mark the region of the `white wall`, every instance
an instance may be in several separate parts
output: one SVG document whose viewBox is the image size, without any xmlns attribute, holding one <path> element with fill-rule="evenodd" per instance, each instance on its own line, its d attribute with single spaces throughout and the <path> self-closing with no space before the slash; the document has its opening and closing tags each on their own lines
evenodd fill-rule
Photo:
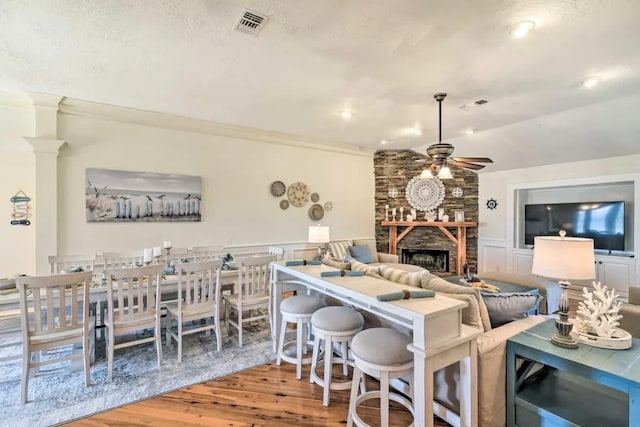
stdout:
<svg viewBox="0 0 640 427">
<path fill-rule="evenodd" d="M 286 211 L 279 208 L 279 199 L 269 193 L 270 182 L 281 179 L 287 185 L 297 181 L 305 182 L 312 192 L 320 193 L 320 202 L 333 201 L 333 210 L 326 213 L 322 223 L 330 226 L 332 239 L 374 236 L 374 181 L 372 155 L 350 154 L 228 137 L 220 137 L 205 133 L 156 127 L 92 117 L 63 114 L 59 116 L 59 138 L 68 142 L 60 151 L 58 163 L 59 212 L 58 219 L 58 254 L 129 250 L 161 245 L 163 240 L 171 240 L 176 248 L 219 243 L 227 246 L 276 243 L 306 242 L 308 226 L 313 223 L 307 214 L 311 203 L 302 208 L 290 207 Z M 203 220 L 199 223 L 87 223 L 85 217 L 85 168 L 100 168 L 202 176 L 202 202 Z"/>
<path fill-rule="evenodd" d="M 33 274 L 35 270 L 35 262 L 33 255 L 35 248 L 35 226 L 10 226 L 12 205 L 9 199 L 21 190 L 31 197 L 35 195 L 35 165 L 34 158 L 29 145 L 22 137 L 32 135 L 33 131 L 32 113 L 26 108 L 0 106 L 0 277 L 12 276 L 19 273 Z M 35 199 L 30 206 L 35 207 Z"/>
</svg>

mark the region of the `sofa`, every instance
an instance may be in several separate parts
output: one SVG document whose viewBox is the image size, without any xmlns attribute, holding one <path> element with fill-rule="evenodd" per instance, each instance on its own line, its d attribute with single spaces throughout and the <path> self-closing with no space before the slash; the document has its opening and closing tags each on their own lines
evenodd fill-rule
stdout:
<svg viewBox="0 0 640 427">
<path fill-rule="evenodd" d="M 430 274 L 427 270 L 405 271 L 395 268 L 391 265 L 378 263 L 364 264 L 352 259 L 348 266 L 353 270 L 363 271 L 368 275 L 403 284 L 432 290 L 469 303 L 462 313 L 462 322 L 483 331 L 478 340 L 478 426 L 483 427 L 504 427 L 506 422 L 506 343 L 509 338 L 545 320 L 542 316 L 530 316 L 523 313 L 523 317 L 498 326 L 493 326 L 487 307 L 479 289 L 450 283 L 439 277 Z M 437 372 L 434 378 L 435 398 L 439 403 L 459 414 L 459 364 L 454 364 Z M 538 301 L 539 295 L 531 295 Z"/>
<path fill-rule="evenodd" d="M 368 247 L 370 253 L 372 257 L 372 262 L 367 264 L 374 266 L 386 265 L 407 271 L 420 271 L 425 270 L 419 266 L 399 263 L 399 255 L 377 252 L 376 244 L 374 239 L 355 239 L 351 240 L 342 240 L 330 242 L 328 246 L 330 258 L 339 263 L 345 259 L 345 255 L 350 259 L 353 257 L 348 247 Z M 349 267 L 343 264 L 342 269 Z"/>
<path fill-rule="evenodd" d="M 619 327 L 624 330 L 630 333 L 633 337 L 640 338 L 640 287 L 630 287 L 629 290 L 628 303 L 623 303 L 619 312 L 622 316 Z"/>
</svg>

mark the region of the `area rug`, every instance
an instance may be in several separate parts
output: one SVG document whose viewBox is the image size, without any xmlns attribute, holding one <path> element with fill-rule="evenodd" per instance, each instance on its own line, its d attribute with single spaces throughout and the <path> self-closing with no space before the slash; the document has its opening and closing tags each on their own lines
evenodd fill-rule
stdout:
<svg viewBox="0 0 640 427">
<path fill-rule="evenodd" d="M 183 362 L 177 363 L 177 344 L 172 339 L 172 347 L 167 347 L 163 334 L 163 365 L 158 369 L 154 344 L 144 344 L 119 350 L 115 352 L 113 382 L 107 383 L 107 363 L 104 348 L 104 341 L 98 340 L 96 344 L 96 362 L 91 368 L 92 386 L 85 387 L 83 370 L 71 371 L 69 362 L 45 366 L 29 383 L 28 404 L 20 404 L 21 360 L 0 363 L 0 426 L 50 426 L 81 418 L 120 406 L 270 362 L 275 358 L 272 349 L 268 325 L 263 324 L 245 328 L 242 348 L 238 347 L 237 334 L 227 337 L 223 327 L 223 346 L 220 352 L 216 351 L 215 338 L 201 333 L 185 336 L 183 343 Z"/>
</svg>

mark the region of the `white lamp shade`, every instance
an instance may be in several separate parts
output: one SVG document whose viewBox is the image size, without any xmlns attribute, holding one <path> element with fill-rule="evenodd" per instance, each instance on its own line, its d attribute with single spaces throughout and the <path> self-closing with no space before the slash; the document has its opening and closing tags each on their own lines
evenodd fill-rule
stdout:
<svg viewBox="0 0 640 427">
<path fill-rule="evenodd" d="M 326 243 L 330 242 L 330 235 L 329 226 L 313 225 L 309 226 L 308 233 L 308 243 Z"/>
<path fill-rule="evenodd" d="M 534 240 L 534 252 L 532 273 L 540 276 L 562 280 L 591 280 L 595 278 L 595 267 L 594 244 L 593 239 L 549 236 L 537 236 Z"/>
</svg>

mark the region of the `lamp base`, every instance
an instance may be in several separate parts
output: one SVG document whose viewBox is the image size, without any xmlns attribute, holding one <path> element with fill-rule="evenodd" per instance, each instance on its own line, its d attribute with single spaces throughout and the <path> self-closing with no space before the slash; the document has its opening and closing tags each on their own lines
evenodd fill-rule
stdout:
<svg viewBox="0 0 640 427">
<path fill-rule="evenodd" d="M 551 336 L 551 343 L 560 347 L 574 349 L 578 347 L 578 343 L 575 339 L 570 336 L 563 336 L 558 333 Z"/>
</svg>

